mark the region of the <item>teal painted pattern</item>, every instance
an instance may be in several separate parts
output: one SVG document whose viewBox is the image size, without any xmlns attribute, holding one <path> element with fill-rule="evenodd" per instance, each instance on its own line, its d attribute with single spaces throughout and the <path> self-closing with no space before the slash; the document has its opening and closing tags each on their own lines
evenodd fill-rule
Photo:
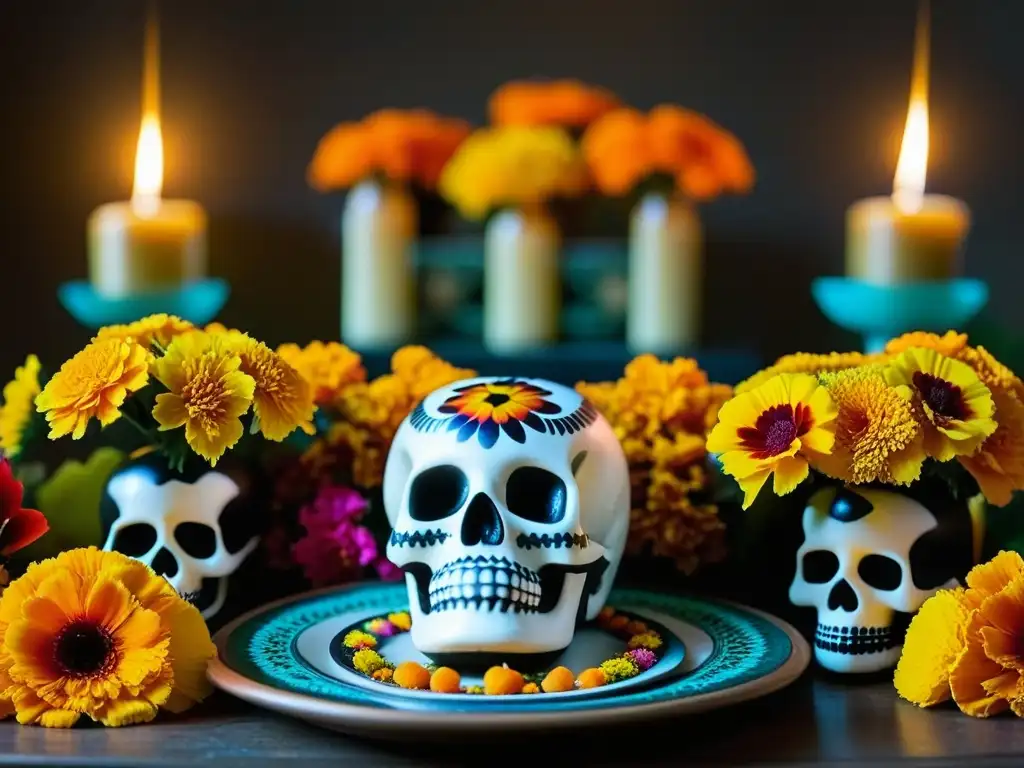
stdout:
<svg viewBox="0 0 1024 768">
<path fill-rule="evenodd" d="M 642 590 L 615 590 L 608 603 L 625 609 L 654 610 L 695 625 L 712 637 L 715 649 L 701 667 L 652 688 L 599 699 L 561 700 L 556 704 L 522 700 L 500 705 L 500 710 L 516 712 L 593 709 L 651 704 L 730 688 L 768 675 L 785 663 L 793 651 L 791 641 L 780 628 L 743 608 L 711 600 L 656 593 Z M 308 666 L 295 651 L 296 640 L 303 631 L 320 622 L 358 610 L 368 616 L 407 609 L 407 594 L 404 585 L 367 584 L 357 589 L 300 600 L 253 617 L 236 628 L 226 642 L 225 664 L 255 682 L 284 691 L 359 706 L 393 708 L 391 700 L 333 679 Z M 465 705 L 452 705 L 451 710 L 466 711 Z"/>
</svg>

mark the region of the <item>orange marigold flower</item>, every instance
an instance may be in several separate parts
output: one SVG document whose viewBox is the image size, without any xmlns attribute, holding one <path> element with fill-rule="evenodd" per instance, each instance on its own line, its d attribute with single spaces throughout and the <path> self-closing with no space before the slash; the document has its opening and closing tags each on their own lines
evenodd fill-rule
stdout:
<svg viewBox="0 0 1024 768">
<path fill-rule="evenodd" d="M 461 120 L 444 118 L 426 110 L 403 110 L 387 109 L 373 113 L 361 121 L 336 125 L 320 142 L 307 172 L 308 182 L 318 191 L 328 191 L 348 188 L 377 174 L 396 182 L 417 184 L 427 189 L 435 188 L 445 164 L 470 131 L 469 125 Z"/>
<path fill-rule="evenodd" d="M 582 140 L 581 148 L 596 187 L 605 195 L 620 196 L 628 194 L 653 172 L 647 129 L 648 123 L 645 114 L 631 108 L 620 108 L 607 113 L 595 121 L 587 130 Z"/>
<path fill-rule="evenodd" d="M 120 408 L 129 394 L 143 388 L 149 382 L 148 365 L 149 352 L 135 341 L 111 338 L 92 342 L 63 365 L 57 374 L 53 376 L 35 400 L 37 411 L 45 413 L 50 426 L 50 440 L 70 434 L 73 439 L 80 439 L 84 434 L 91 418 L 97 418 L 102 426 L 110 425 L 121 416 Z"/>
<path fill-rule="evenodd" d="M 654 169 L 674 176 L 679 189 L 691 199 L 699 201 L 712 199 L 726 192 L 745 194 L 752 188 L 754 181 L 754 170 L 741 143 L 731 134 L 704 116 L 692 111 L 671 105 L 661 105 L 650 111 L 648 128 L 651 163 Z"/>
<path fill-rule="evenodd" d="M 952 698 L 964 714 L 987 717 L 1010 709 L 1019 716 L 1024 716 L 1024 590 L 1024 560 L 1015 552 L 1001 552 L 989 562 L 975 567 L 967 577 L 967 589 L 944 590 L 926 601 L 910 624 L 894 681 L 899 695 L 922 707 L 932 706 Z"/>
<path fill-rule="evenodd" d="M 29 567 L 26 574 L 9 585 L 0 599 L 0 716 L 15 714 L 19 723 L 70 728 L 84 715 L 109 727 L 148 722 L 162 709 L 176 713 L 186 710 L 211 692 L 205 674 L 207 664 L 216 652 L 199 611 L 176 593 L 169 583 L 145 565 L 122 554 L 89 548 L 68 551 Z"/>
<path fill-rule="evenodd" d="M 302 348 L 295 344 L 285 344 L 278 347 L 277 354 L 300 373 L 314 389 L 314 401 L 319 405 L 325 405 L 334 401 L 350 384 L 366 381 L 366 372 L 359 355 L 340 343 L 315 341 Z"/>
<path fill-rule="evenodd" d="M 887 354 L 895 356 L 900 354 L 908 349 L 916 347 L 932 349 L 947 357 L 956 357 L 966 348 L 968 336 L 951 330 L 940 336 L 933 333 L 917 331 L 904 334 L 889 341 L 884 349 Z"/>
<path fill-rule="evenodd" d="M 1005 506 L 1010 502 L 1015 491 L 1024 489 L 1024 406 L 1013 391 L 994 387 L 992 394 L 995 410 L 994 419 L 998 425 L 996 431 L 983 442 L 979 450 L 972 455 L 959 457 L 959 461 L 977 481 L 981 491 L 989 503 L 999 506 Z"/>
<path fill-rule="evenodd" d="M 495 125 L 522 125 L 526 126 L 549 125 L 572 128 L 583 128 L 619 105 L 619 99 L 608 90 L 567 79 L 549 81 L 515 81 L 507 83 L 496 90 L 490 98 L 489 109 L 491 122 Z"/>
</svg>

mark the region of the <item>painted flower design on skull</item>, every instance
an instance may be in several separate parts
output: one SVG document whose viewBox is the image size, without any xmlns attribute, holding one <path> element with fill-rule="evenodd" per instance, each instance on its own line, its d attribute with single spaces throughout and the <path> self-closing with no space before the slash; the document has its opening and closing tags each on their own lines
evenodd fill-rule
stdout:
<svg viewBox="0 0 1024 768">
<path fill-rule="evenodd" d="M 496 443 L 501 431 L 517 443 L 524 443 L 526 438 L 525 425 L 542 434 L 547 431 L 546 423 L 538 415 L 556 415 L 563 409 L 546 399 L 552 392 L 520 380 L 510 379 L 501 379 L 491 381 L 474 383 L 455 389 L 453 394 L 438 407 L 438 412 L 452 416 L 447 428 L 450 432 L 458 430 L 458 440 L 463 443 L 476 435 L 481 446 L 489 448 Z"/>
</svg>

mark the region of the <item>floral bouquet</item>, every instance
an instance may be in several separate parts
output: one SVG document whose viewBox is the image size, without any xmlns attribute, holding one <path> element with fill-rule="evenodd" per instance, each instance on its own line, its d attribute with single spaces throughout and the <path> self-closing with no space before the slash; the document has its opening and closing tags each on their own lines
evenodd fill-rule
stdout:
<svg viewBox="0 0 1024 768">
<path fill-rule="evenodd" d="M 397 578 L 396 570 L 382 553 L 389 526 L 379 501 L 386 457 L 399 425 L 423 397 L 445 384 L 476 375 L 474 371 L 455 368 L 422 347 L 403 347 L 392 356 L 391 372 L 369 381 L 359 356 L 341 344 L 316 341 L 303 348 L 293 345 L 280 346 L 277 353 L 289 362 L 310 382 L 318 408 L 316 439 L 297 457 L 287 459 L 276 471 L 272 530 L 263 543 L 270 563 L 281 570 L 301 570 L 305 580 L 315 586 L 339 584 L 373 575 L 383 578 Z"/>
<path fill-rule="evenodd" d="M 248 433 L 280 442 L 297 429 L 313 433 L 314 394 L 307 380 L 279 354 L 246 334 L 214 324 L 202 330 L 173 316 L 154 315 L 128 325 L 104 327 L 86 347 L 62 365 L 35 399 L 37 410 L 45 415 L 51 440 L 67 436 L 80 440 L 93 420 L 104 428 L 123 418 L 138 430 L 144 441 L 165 456 L 170 467 L 180 472 L 190 457 L 200 457 L 212 467 Z"/>
<path fill-rule="evenodd" d="M 626 366 L 623 378 L 613 382 L 577 384 L 577 389 L 607 418 L 623 446 L 630 469 L 632 510 L 627 554 L 669 558 L 682 573 L 691 574 L 701 565 L 717 562 L 725 556 L 725 525 L 713 496 L 714 478 L 707 468 L 705 444 L 707 433 L 716 420 L 719 407 L 733 395 L 730 386 L 711 383 L 694 360 L 682 358 L 663 363 L 652 355 L 640 355 Z"/>
<path fill-rule="evenodd" d="M 969 347 L 966 335 L 949 332 L 943 336 L 917 332 L 891 340 L 882 354 L 836 353 L 825 355 L 798 354 L 787 356 L 736 387 L 736 396 L 723 406 L 708 441 L 708 450 L 719 455 L 724 471 L 736 479 L 744 493 L 744 509 L 751 505 L 770 478 L 775 495 L 788 495 L 813 474 L 851 485 L 910 486 L 923 479 L 940 478 L 956 498 L 971 498 L 980 492 L 988 502 L 1001 506 L 1008 504 L 1014 491 L 1024 489 L 1024 383 L 982 347 Z"/>
</svg>

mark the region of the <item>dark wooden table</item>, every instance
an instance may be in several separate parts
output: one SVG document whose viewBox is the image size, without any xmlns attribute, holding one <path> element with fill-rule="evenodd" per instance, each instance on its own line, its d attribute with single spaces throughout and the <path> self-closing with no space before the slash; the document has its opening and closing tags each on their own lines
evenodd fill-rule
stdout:
<svg viewBox="0 0 1024 768">
<path fill-rule="evenodd" d="M 220 694 L 184 717 L 123 729 L 84 728 L 62 731 L 0 723 L 0 764 L 127 766 L 134 768 L 169 765 L 272 766 L 288 762 L 303 766 L 378 766 L 488 764 L 573 766 L 785 763 L 789 764 L 913 762 L 920 765 L 1024 766 L 1024 723 L 1011 716 L 982 721 L 969 718 L 950 707 L 925 712 L 899 700 L 888 681 L 853 685 L 811 673 L 786 690 L 757 701 L 701 716 L 649 726 L 569 732 L 556 738 L 476 745 L 465 747 L 396 742 L 382 743 L 353 739 L 266 712 Z"/>
</svg>

